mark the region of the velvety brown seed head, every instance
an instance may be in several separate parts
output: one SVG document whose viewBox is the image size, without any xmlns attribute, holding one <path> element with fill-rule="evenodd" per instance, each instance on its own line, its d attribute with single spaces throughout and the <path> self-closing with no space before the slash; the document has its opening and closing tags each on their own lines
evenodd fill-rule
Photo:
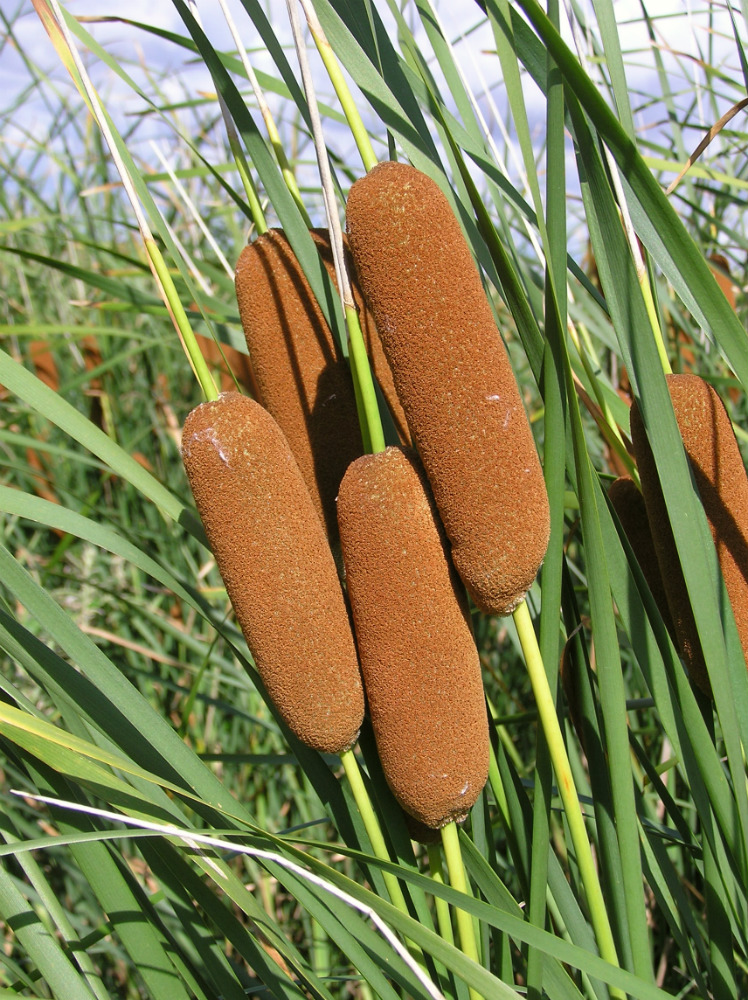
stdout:
<svg viewBox="0 0 748 1000">
<path fill-rule="evenodd" d="M 728 415 L 716 391 L 699 376 L 688 374 L 666 376 L 674 411 L 714 541 L 745 657 L 748 663 L 748 481 Z M 638 408 L 634 404 L 631 414 L 631 431 L 645 499 L 663 579 L 681 651 L 692 678 L 705 694 L 711 695 L 711 686 L 701 650 L 697 631 L 667 514 L 655 464 Z"/>
<path fill-rule="evenodd" d="M 446 198 L 433 180 L 404 163 L 382 163 L 352 186 L 347 207 L 348 238 L 361 286 L 372 310 L 395 380 L 395 385 L 434 492 L 436 502 L 452 546 L 454 563 L 475 602 L 481 609 L 498 614 L 510 614 L 532 583 L 546 552 L 550 524 L 548 502 L 538 456 L 510 363 L 497 329 L 472 255 Z"/>
<path fill-rule="evenodd" d="M 238 306 L 261 401 L 277 421 L 288 440 L 333 545 L 337 542 L 335 503 L 338 486 L 349 463 L 363 452 L 352 380 L 347 360 L 339 353 L 333 337 L 300 266 L 282 230 L 269 230 L 241 252 L 235 275 Z M 390 392 L 388 403 L 396 405 L 392 377 L 371 320 L 364 315 L 361 320 L 376 375 Z M 311 235 L 333 280 L 334 268 L 327 230 L 314 230 Z M 405 428 L 405 419 L 400 410 L 400 424 Z"/>
<path fill-rule="evenodd" d="M 298 466 L 279 427 L 267 411 L 256 402 L 231 391 L 192 410 L 183 430 L 182 455 L 193 494 L 227 592 L 268 693 L 287 725 L 304 743 L 323 752 L 338 753 L 354 745 L 363 717 L 363 694 L 353 637 L 333 558 L 320 522 Z"/>
<path fill-rule="evenodd" d="M 630 477 L 622 475 L 612 483 L 608 491 L 608 496 L 619 519 L 651 592 L 663 620 L 675 643 L 676 633 L 670 610 L 649 522 L 644 497 L 642 493 Z"/>
<path fill-rule="evenodd" d="M 418 821 L 433 829 L 465 816 L 486 782 L 489 754 L 488 728 L 479 660 L 471 632 L 464 593 L 449 560 L 448 546 L 424 475 L 414 455 L 395 447 L 378 454 L 362 457 L 351 465 L 340 486 L 338 513 L 348 589 L 373 728 L 383 769 L 392 791 L 404 809 Z"/>
<path fill-rule="evenodd" d="M 424 845 L 441 844 L 441 835 L 439 830 L 428 826 L 420 822 L 410 815 L 407 811 L 403 810 L 402 814 L 404 818 L 410 839 Z"/>
</svg>

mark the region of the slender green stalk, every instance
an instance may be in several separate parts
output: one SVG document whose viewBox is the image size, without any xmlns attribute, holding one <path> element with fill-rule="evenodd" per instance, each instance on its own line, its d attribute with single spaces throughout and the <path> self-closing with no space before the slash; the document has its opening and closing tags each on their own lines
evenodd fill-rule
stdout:
<svg viewBox="0 0 748 1000">
<path fill-rule="evenodd" d="M 500 773 L 494 749 L 492 746 L 490 750 L 489 769 L 489 784 L 493 792 L 501 817 L 503 823 L 506 829 L 511 829 L 511 820 L 508 803 L 502 779 Z"/>
<path fill-rule="evenodd" d="M 310 229 L 312 224 L 305 205 L 294 173 L 289 164 L 279 132 L 269 106 L 250 61 L 245 47 L 242 42 L 241 37 L 225 0 L 218 0 L 238 51 L 252 88 L 268 132 L 268 137 L 287 187 L 297 206 L 306 224 Z"/>
<path fill-rule="evenodd" d="M 581 808 L 555 707 L 526 600 L 522 601 L 513 614 L 535 698 L 541 723 L 549 749 L 582 881 L 584 886 L 591 919 L 601 957 L 617 967 L 619 962 L 602 890 L 593 858 Z M 623 999 L 624 994 L 611 988 L 611 995 Z"/>
<path fill-rule="evenodd" d="M 505 724 L 499 722 L 500 715 L 496 709 L 495 705 L 490 697 L 486 694 L 486 699 L 489 711 L 495 725 L 497 735 L 506 754 L 513 763 L 519 774 L 525 772 L 525 765 L 513 742 L 512 737 Z"/>
<path fill-rule="evenodd" d="M 637 242 L 636 246 L 637 254 L 636 261 L 637 275 L 644 299 L 646 309 L 652 329 L 661 365 L 665 374 L 670 374 L 672 371 L 663 337 L 652 289 L 644 262 L 639 251 Z"/>
<path fill-rule="evenodd" d="M 349 337 L 349 354 L 359 416 L 365 448 L 369 453 L 376 453 L 385 450 L 385 438 L 370 365 L 367 356 L 358 313 L 355 306 L 345 304 L 346 325 Z"/>
<path fill-rule="evenodd" d="M 307 0 L 301 0 L 302 5 L 312 36 L 337 95 L 362 159 L 364 167 L 367 172 L 375 166 L 378 161 L 358 108 L 342 72 L 337 58 L 328 41 L 311 3 Z"/>
<path fill-rule="evenodd" d="M 145 247 L 155 275 L 162 289 L 169 313 L 182 342 L 194 372 L 200 384 L 206 400 L 213 400 L 217 398 L 218 392 L 213 378 L 202 354 L 166 264 L 154 239 L 145 239 Z"/>
<path fill-rule="evenodd" d="M 206 399 L 210 400 L 217 398 L 218 393 L 209 370 L 198 347 L 196 339 L 165 262 L 151 232 L 135 189 L 131 175 L 119 151 L 109 119 L 103 108 L 70 35 L 57 0 L 50 0 L 60 34 L 77 71 L 93 114 L 105 138 L 121 178 L 124 188 L 134 212 L 149 261 L 168 310 Z"/>
<path fill-rule="evenodd" d="M 451 886 L 458 891 L 470 896 L 470 887 L 465 873 L 459 841 L 459 835 L 455 822 L 450 822 L 441 829 L 442 841 Z M 480 959 L 472 916 L 458 907 L 456 913 L 457 926 L 461 950 L 469 958 L 480 964 Z M 481 995 L 474 989 L 470 988 L 470 1000 L 482 1000 Z"/>
<path fill-rule="evenodd" d="M 244 189 L 255 226 L 260 236 L 267 231 L 268 227 L 259 197 L 239 138 L 234 120 L 224 98 L 219 92 L 218 97 L 218 103 L 226 130 L 230 148 Z M 233 22 L 222 0 L 219 1 L 233 34 L 236 30 Z M 193 2 L 189 5 L 193 15 L 199 24 L 201 23 L 200 14 L 197 4 Z M 239 52 L 243 51 L 238 40 Z"/>
<path fill-rule="evenodd" d="M 231 150 L 247 197 L 251 213 L 257 230 L 260 235 L 267 231 L 267 225 L 256 188 L 230 111 L 222 95 L 218 93 L 218 100 Z M 223 1 L 219 0 L 224 14 L 231 30 L 240 52 L 244 52 L 233 21 Z M 201 25 L 200 13 L 194 0 L 190 4 L 191 13 Z"/>
<path fill-rule="evenodd" d="M 571 339 L 575 346 L 585 371 L 593 387 L 596 401 L 599 407 L 604 422 L 599 426 L 609 445 L 626 468 L 629 475 L 638 483 L 638 472 L 633 459 L 625 447 L 622 436 L 608 403 L 600 386 L 598 377 L 599 365 L 594 354 L 590 349 L 589 336 L 583 324 L 579 324 L 578 329 L 571 320 L 568 324 L 568 331 Z"/>
<path fill-rule="evenodd" d="M 314 87 L 298 18 L 295 0 L 287 0 L 287 4 L 309 109 L 322 188 L 329 228 L 331 247 L 335 264 L 335 270 L 349 338 L 349 352 L 357 407 L 365 449 L 371 453 L 385 450 L 385 441 L 371 371 L 347 272 L 340 221 L 338 215 L 329 162 Z"/>
<path fill-rule="evenodd" d="M 391 858 L 377 817 L 367 790 L 353 750 L 349 749 L 340 755 L 345 772 L 371 844 L 375 857 L 382 861 L 390 862 Z M 407 904 L 401 887 L 397 879 L 391 872 L 382 871 L 383 878 L 393 905 L 405 915 L 409 915 Z M 421 962 L 422 958 L 421 949 L 413 943 L 409 943 L 410 952 Z"/>
<path fill-rule="evenodd" d="M 273 149 L 286 185 L 301 215 L 308 227 L 312 228 L 312 223 L 305 204 L 295 175 L 289 163 L 278 131 L 272 116 L 268 113 L 265 118 L 270 144 Z"/>
<path fill-rule="evenodd" d="M 434 900 L 438 926 L 440 935 L 448 944 L 454 944 L 454 937 L 450 915 L 449 904 L 437 895 Z M 442 863 L 441 847 L 437 844 L 428 844 L 428 852 L 430 876 L 435 883 L 445 885 Z"/>
<path fill-rule="evenodd" d="M 219 96 L 219 100 L 225 123 L 229 144 L 247 199 L 257 233 L 261 235 L 268 230 L 268 226 L 255 184 L 252 178 L 245 154 L 232 119 L 223 99 Z"/>
</svg>

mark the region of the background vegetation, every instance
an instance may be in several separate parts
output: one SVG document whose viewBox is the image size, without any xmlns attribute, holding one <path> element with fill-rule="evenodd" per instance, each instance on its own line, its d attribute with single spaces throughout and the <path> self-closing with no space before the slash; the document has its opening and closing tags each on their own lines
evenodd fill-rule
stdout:
<svg viewBox="0 0 748 1000">
<path fill-rule="evenodd" d="M 231 268 L 255 227 L 237 165 L 244 154 L 270 224 L 281 224 L 304 252 L 304 222 L 282 179 L 240 52 L 216 48 L 187 3 L 173 0 L 182 24 L 177 32 L 136 24 L 149 53 L 157 36 L 164 68 L 97 43 L 96 26 L 41 1 L 3 13 L 5 49 L 22 59 L 22 83 L 6 101 L 0 157 L 0 450 L 0 598 L 2 798 L 0 995 L 62 998 L 433 997 L 386 931 L 422 948 L 427 979 L 445 996 L 585 998 L 734 998 L 748 994 L 748 807 L 744 749 L 748 742 L 748 678 L 704 519 L 678 437 L 663 375 L 663 354 L 674 370 L 696 371 L 716 386 L 745 442 L 746 336 L 746 9 L 703 1 L 687 26 L 641 4 L 488 1 L 460 7 L 460 44 L 428 1 L 315 0 L 316 13 L 360 107 L 378 158 L 405 157 L 448 189 L 485 278 L 537 438 L 553 513 L 552 543 L 529 602 L 598 865 L 619 966 L 599 958 L 582 881 L 513 621 L 473 616 L 493 723 L 495 761 L 489 784 L 460 837 L 471 898 L 431 879 L 437 855 L 411 843 L 379 771 L 370 734 L 363 731 L 359 758 L 387 835 L 391 864 L 376 859 L 337 760 L 321 758 L 293 741 L 267 703 L 194 513 L 179 454 L 180 425 L 202 395 L 171 316 L 192 332 L 216 379 L 249 390 Z M 639 570 L 604 500 L 604 487 L 627 463 L 628 407 L 636 396 L 651 435 L 713 685 L 713 704 L 692 690 Z M 284 9 L 243 0 L 236 22 L 314 224 L 324 220 L 307 114 Z M 338 100 L 319 65 L 320 107 L 340 201 L 363 168 Z M 435 897 L 473 914 L 482 960 L 475 964 L 436 931 Z M 116 167 L 59 25 L 63 18 L 114 119 Z M 55 71 L 22 41 L 30 15 L 44 22 L 61 60 Z M 390 904 L 381 871 L 400 876 L 411 915 Z M 672 193 L 664 191 L 711 128 L 710 141 Z M 558 677 L 562 655 L 577 684 L 563 695 Z M 230 148 L 219 93 L 239 134 Z"/>
</svg>

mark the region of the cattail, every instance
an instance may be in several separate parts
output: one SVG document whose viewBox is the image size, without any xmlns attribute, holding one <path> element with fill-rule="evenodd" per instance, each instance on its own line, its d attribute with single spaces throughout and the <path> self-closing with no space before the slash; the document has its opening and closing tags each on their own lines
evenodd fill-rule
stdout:
<svg viewBox="0 0 748 1000">
<path fill-rule="evenodd" d="M 337 543 L 335 500 L 341 479 L 349 463 L 363 452 L 352 379 L 347 359 L 342 356 L 304 274 L 282 230 L 270 230 L 242 250 L 236 269 L 236 290 L 241 319 L 259 391 L 259 399 L 277 421 L 290 444 L 333 546 Z M 407 435 L 405 418 L 395 396 L 392 379 L 371 319 L 363 310 L 362 328 L 375 374 L 386 395 L 401 433 Z M 311 235 L 333 280 L 334 267 L 328 231 L 313 230 Z"/>
<path fill-rule="evenodd" d="M 426 480 L 413 455 L 395 447 L 382 452 L 357 459 L 348 470 L 339 489 L 338 514 L 346 576 L 371 718 L 383 771 L 396 798 L 410 815 L 433 830 L 465 816 L 479 794 L 487 778 L 489 754 L 488 728 L 479 660 L 472 635 L 464 592 L 450 562 L 447 543 Z"/>
<path fill-rule="evenodd" d="M 728 415 L 716 391 L 700 377 L 692 374 L 667 375 L 667 381 L 677 422 L 710 528 L 745 656 L 748 661 L 748 480 Z M 631 432 L 655 546 L 680 649 L 692 679 L 705 694 L 711 695 L 711 687 L 690 602 L 653 456 L 638 408 L 634 403 L 631 413 Z"/>
<path fill-rule="evenodd" d="M 372 310 L 394 377 L 396 386 L 451 544 L 453 561 L 475 603 L 485 611 L 507 615 L 518 605 L 533 581 L 546 551 L 550 524 L 548 503 L 542 472 L 521 398 L 473 258 L 449 203 L 435 182 L 409 165 L 387 162 L 379 165 L 352 186 L 347 207 L 348 238 L 361 286 Z"/>
<path fill-rule="evenodd" d="M 661 573 L 643 494 L 629 476 L 621 476 L 612 483 L 608 490 L 608 496 L 641 569 L 664 623 L 675 643 L 676 634 Z"/>
<path fill-rule="evenodd" d="M 406 811 L 402 809 L 402 814 L 404 818 L 409 837 L 411 840 L 424 845 L 430 845 L 441 844 L 441 835 L 439 829 L 432 827 L 420 822 L 413 817 Z"/>
<path fill-rule="evenodd" d="M 182 445 L 183 460 L 200 516 L 230 599 L 269 696 L 292 732 L 306 744 L 322 752 L 339 753 L 355 744 L 363 716 L 363 693 L 350 623 L 332 555 L 301 472 L 277 423 L 259 404 L 233 391 L 193 409 L 185 422 Z"/>
</svg>

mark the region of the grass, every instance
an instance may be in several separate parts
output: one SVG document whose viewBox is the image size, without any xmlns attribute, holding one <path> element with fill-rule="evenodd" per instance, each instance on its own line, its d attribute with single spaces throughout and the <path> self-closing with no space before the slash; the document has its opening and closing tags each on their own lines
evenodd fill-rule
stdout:
<svg viewBox="0 0 748 1000">
<path fill-rule="evenodd" d="M 725 120 L 746 93 L 745 13 L 702 0 L 694 32 L 643 4 L 579 6 L 493 0 L 466 9 L 461 40 L 429 4 L 315 2 L 317 43 L 342 69 L 337 93 L 309 44 L 337 206 L 371 158 L 398 154 L 435 178 L 449 196 L 484 276 L 543 460 L 552 516 L 550 547 L 521 622 L 472 615 L 493 724 L 490 781 L 458 837 L 446 836 L 453 865 L 457 842 L 471 891 L 451 889 L 439 848 L 414 844 L 381 772 L 368 723 L 355 753 L 363 785 L 386 839 L 375 851 L 341 763 L 299 745 L 268 702 L 194 512 L 179 453 L 180 428 L 192 405 L 235 382 L 251 393 L 230 268 L 263 224 L 283 226 L 338 337 L 346 341 L 344 317 L 308 238 L 304 212 L 319 226 L 325 217 L 308 112 L 283 9 L 244 0 L 236 21 L 300 190 L 304 213 L 284 179 L 239 52 L 218 48 L 216 24 L 199 27 L 189 4 L 174 0 L 182 26 L 162 39 L 171 69 L 137 65 L 97 40 L 100 25 L 64 18 L 111 114 L 112 157 L 52 4 L 37 0 L 35 12 L 2 13 L 6 39 L 21 59 L 23 82 L 4 110 L 0 165 L 1 384 L 0 729 L 2 748 L 0 995 L 71 998 L 414 997 L 675 998 L 730 1000 L 748 993 L 748 674 L 669 402 L 663 370 L 694 371 L 715 384 L 746 447 L 745 111 Z M 712 703 L 692 689 L 637 564 L 604 497 L 624 459 L 630 397 L 638 400 L 656 458 L 715 696 Z M 572 807 L 556 788 L 557 745 L 547 739 L 523 656 L 532 626 L 551 698 L 538 706 L 557 718 L 604 899 L 604 914 L 590 905 L 590 874 L 575 846 Z M 56 42 L 41 66 L 23 28 L 38 15 Z M 716 123 L 715 134 L 671 193 L 665 190 Z M 476 933 L 475 960 L 459 949 L 466 913 Z M 611 927 L 612 947 L 602 960 L 594 933 L 601 919 Z M 396 876 L 406 903 L 391 903 L 384 874 Z M 116 114 L 114 82 L 135 113 Z M 167 170 L 145 141 L 157 131 Z M 139 23 L 134 37 L 149 41 L 158 30 Z M 558 680 L 562 651 L 574 688 Z M 484 94 L 476 64 L 492 85 Z M 32 122 L 23 100 L 41 111 Z"/>
</svg>

